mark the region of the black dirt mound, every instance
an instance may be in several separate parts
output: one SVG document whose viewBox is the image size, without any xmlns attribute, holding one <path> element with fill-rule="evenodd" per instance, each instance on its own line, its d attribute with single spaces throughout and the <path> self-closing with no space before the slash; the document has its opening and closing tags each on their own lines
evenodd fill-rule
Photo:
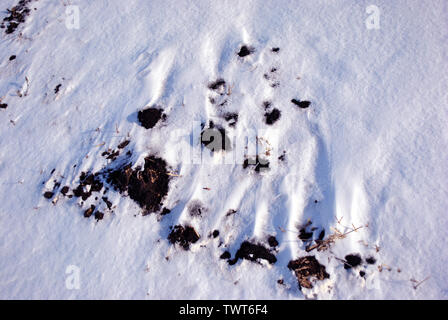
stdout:
<svg viewBox="0 0 448 320">
<path fill-rule="evenodd" d="M 168 237 L 168 240 L 173 244 L 179 244 L 184 250 L 188 250 L 190 246 L 191 243 L 195 243 L 199 240 L 200 236 L 199 235 L 194 228 L 190 226 L 186 226 L 176 225 L 172 230 Z"/>
<path fill-rule="evenodd" d="M 164 118 L 163 111 L 163 109 L 155 107 L 152 107 L 147 109 L 139 111 L 138 114 L 138 119 L 142 127 L 146 129 L 150 129 L 154 127 L 158 122 L 161 118 Z"/>
<path fill-rule="evenodd" d="M 280 51 L 280 48 L 278 47 L 274 47 L 273 49 L 272 47 L 272 52 L 275 52 L 276 53 Z"/>
<path fill-rule="evenodd" d="M 344 269 L 350 269 L 356 267 L 362 263 L 362 259 L 360 255 L 358 254 L 349 254 L 351 255 L 346 255 L 345 258 Z"/>
<path fill-rule="evenodd" d="M 280 110 L 279 110 L 276 108 L 275 108 L 270 112 L 266 112 L 264 115 L 266 119 L 266 124 L 271 125 L 273 124 L 280 118 L 281 114 Z"/>
<path fill-rule="evenodd" d="M 306 228 L 301 228 L 299 232 L 299 239 L 300 239 L 305 242 L 309 240 L 313 237 L 313 232 L 308 232 L 307 233 Z"/>
<path fill-rule="evenodd" d="M 5 103 L 1 103 L 3 104 L 0 104 L 0 109 L 6 109 L 8 106 L 9 105 Z"/>
<path fill-rule="evenodd" d="M 255 171 L 258 172 L 268 171 L 269 169 L 269 161 L 266 160 L 257 156 L 254 158 L 249 159 L 245 159 L 243 163 L 243 168 L 246 169 L 249 165 L 251 166 L 255 166 Z"/>
<path fill-rule="evenodd" d="M 325 266 L 321 265 L 314 256 L 306 256 L 295 260 L 289 261 L 288 268 L 294 272 L 298 280 L 300 290 L 302 287 L 310 289 L 313 288 L 312 279 L 323 280 L 330 277 L 326 270 Z"/>
<path fill-rule="evenodd" d="M 235 258 L 229 261 L 229 265 L 233 265 L 240 259 L 246 259 L 250 261 L 257 261 L 258 259 L 262 259 L 266 260 L 271 264 L 275 263 L 277 260 L 274 254 L 271 253 L 269 249 L 265 248 L 262 244 L 254 244 L 247 241 L 244 241 L 241 245 L 240 249 L 236 253 Z"/>
<path fill-rule="evenodd" d="M 223 151 L 228 151 L 232 149 L 231 145 L 231 141 L 227 135 L 224 128 L 216 127 L 215 126 L 205 129 L 201 132 L 201 143 L 207 148 L 213 152 L 218 151 L 225 150 Z"/>
<path fill-rule="evenodd" d="M 7 9 L 7 11 L 10 15 L 4 18 L 0 28 L 5 28 L 5 22 L 7 25 L 6 31 L 5 29 L 6 34 L 10 34 L 14 32 L 20 24 L 25 22 L 26 18 L 30 13 L 32 11 L 28 8 L 28 4 L 33 0 L 20 0 L 16 6 L 11 9 Z"/>
<path fill-rule="evenodd" d="M 12 61 L 16 59 L 16 55 L 11 55 L 9 59 L 9 61 Z"/>
<path fill-rule="evenodd" d="M 108 173 L 106 180 L 116 189 L 120 192 L 124 192 L 127 191 L 130 198 L 138 204 L 145 210 L 144 215 L 153 212 L 158 212 L 161 208 L 163 199 L 168 194 L 170 177 L 168 174 L 166 162 L 162 159 L 151 155 L 145 158 L 145 163 L 143 171 L 139 167 L 133 170 L 131 164 L 127 164 Z"/>
<path fill-rule="evenodd" d="M 85 209 L 84 216 L 84 217 L 88 218 L 92 216 L 93 212 L 94 212 L 96 207 L 94 206 L 96 205 L 91 205 L 91 207 L 86 210 Z"/>
<path fill-rule="evenodd" d="M 240 49 L 239 53 L 238 51 L 238 56 L 241 57 L 245 57 L 251 54 L 255 51 L 254 49 L 245 45 L 243 45 Z"/>
<path fill-rule="evenodd" d="M 268 243 L 270 246 L 271 247 L 277 247 L 279 244 L 277 240 L 274 236 L 269 236 L 268 239 Z"/>
<path fill-rule="evenodd" d="M 296 99 L 292 99 L 291 102 L 300 108 L 304 109 L 309 107 L 311 103 L 312 102 L 306 101 L 300 101 Z"/>
<path fill-rule="evenodd" d="M 54 195 L 54 193 L 50 191 L 48 191 L 44 193 L 43 196 L 47 199 L 51 199 Z"/>
</svg>

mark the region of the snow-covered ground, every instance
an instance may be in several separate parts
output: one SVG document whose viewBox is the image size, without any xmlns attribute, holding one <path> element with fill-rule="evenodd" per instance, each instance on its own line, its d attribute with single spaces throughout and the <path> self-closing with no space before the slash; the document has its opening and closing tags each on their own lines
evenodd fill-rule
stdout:
<svg viewBox="0 0 448 320">
<path fill-rule="evenodd" d="M 85 299 L 96 298 L 133 299 L 369 299 L 447 299 L 448 231 L 448 2 L 443 0 L 301 1 L 141 1 L 133 0 L 59 1 L 42 0 L 29 2 L 30 13 L 11 34 L 0 28 L 0 104 L 7 105 L 0 109 L 0 299 Z M 100 200 L 63 197 L 60 187 L 76 188 L 81 172 L 97 172 L 114 162 L 101 154 L 108 149 L 115 149 L 124 141 L 130 141 L 127 149 L 135 169 L 150 154 L 164 159 L 169 167 L 170 185 L 162 206 L 171 210 L 170 214 L 143 214 L 137 202 L 109 187 L 107 195 L 113 206 L 111 210 Z M 269 171 L 255 172 L 253 165 L 243 169 L 244 156 L 255 156 L 254 149 L 234 146 L 231 151 L 210 153 L 205 147 L 199 162 L 197 153 L 201 123 L 208 127 L 211 120 L 238 143 L 253 135 L 258 136 L 259 151 L 269 162 Z M 325 268 L 330 278 L 313 281 L 313 288 L 299 290 L 296 276 L 287 268 L 289 261 L 312 254 Z M 234 266 L 219 258 L 227 249 L 233 258 L 244 240 L 265 245 L 276 258 L 277 262 L 238 260 Z M 167 241 L 171 225 L 191 225 L 201 237 L 186 250 Z M 325 229 L 325 238 L 340 235 L 328 250 L 305 252 L 307 243 L 297 237 L 308 222 L 307 233 L 314 228 L 314 238 Z M 136 112 L 157 104 L 167 117 L 150 130 L 140 126 Z M 363 260 L 357 268 L 344 269 L 344 261 L 349 254 L 359 254 Z M 82 216 L 92 203 L 105 213 L 103 220 Z M 18 0 L 0 0 L 1 20 L 5 19 Z M 277 108 L 281 117 L 271 125 L 266 124 L 265 113 Z M 291 98 L 312 102 L 305 110 L 291 103 Z M 239 115 L 234 127 L 223 118 L 231 112 Z M 209 89 L 210 83 L 224 78 L 225 88 Z M 269 249 L 267 238 L 274 235 L 279 244 L 275 249 Z M 241 58 L 238 53 L 244 44 L 254 52 Z M 200 216 L 190 215 L 194 203 L 202 207 Z M 55 187 L 55 195 L 49 200 L 42 195 Z M 219 229 L 216 239 L 208 234 Z M 374 258 L 374 264 L 366 263 L 368 257 Z"/>
</svg>

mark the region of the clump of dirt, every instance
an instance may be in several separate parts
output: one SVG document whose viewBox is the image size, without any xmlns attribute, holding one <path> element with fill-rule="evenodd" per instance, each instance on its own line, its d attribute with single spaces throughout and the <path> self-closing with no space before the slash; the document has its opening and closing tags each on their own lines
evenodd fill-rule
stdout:
<svg viewBox="0 0 448 320">
<path fill-rule="evenodd" d="M 150 129 L 154 127 L 158 122 L 161 119 L 165 119 L 166 116 L 163 113 L 163 109 L 159 108 L 156 105 L 155 107 L 151 107 L 140 111 L 138 113 L 138 119 L 142 127 L 146 129 Z"/>
<path fill-rule="evenodd" d="M 238 120 L 238 114 L 236 113 L 227 113 L 224 115 L 224 119 L 229 123 L 229 126 L 234 127 L 236 124 Z"/>
<path fill-rule="evenodd" d="M 5 103 L 1 103 L 0 105 L 0 109 L 6 109 L 8 106 L 9 105 Z"/>
<path fill-rule="evenodd" d="M 366 258 L 366 262 L 369 264 L 374 264 L 376 263 L 376 259 L 373 257 L 371 256 Z"/>
<path fill-rule="evenodd" d="M 279 244 L 276 238 L 274 237 L 276 236 L 269 236 L 268 239 L 268 245 L 269 243 L 270 247 L 274 247 L 273 248 L 278 246 Z"/>
<path fill-rule="evenodd" d="M 215 81 L 210 83 L 209 83 L 208 87 L 209 89 L 217 92 L 222 94 L 226 92 L 226 83 L 224 79 L 220 78 Z"/>
<path fill-rule="evenodd" d="M 212 233 L 212 237 L 215 238 L 217 238 L 218 237 L 220 233 L 219 230 L 214 230 Z"/>
<path fill-rule="evenodd" d="M 245 45 L 244 45 L 239 49 L 241 50 L 237 53 L 239 57 L 245 57 L 255 52 L 255 49 L 251 47 L 249 47 Z"/>
<path fill-rule="evenodd" d="M 274 254 L 271 253 L 269 249 L 260 244 L 254 244 L 247 241 L 244 241 L 241 245 L 240 249 L 237 251 L 234 259 L 228 261 L 230 265 L 234 265 L 239 259 L 244 259 L 255 262 L 259 259 L 263 259 L 268 261 L 271 264 L 275 263 L 277 260 Z"/>
<path fill-rule="evenodd" d="M 190 202 L 188 206 L 188 209 L 190 216 L 194 217 L 198 217 L 203 216 L 201 215 L 207 211 L 207 210 L 199 200 L 194 200 Z"/>
<path fill-rule="evenodd" d="M 170 177 L 167 170 L 167 163 L 162 159 L 151 155 L 145 158 L 145 164 L 143 170 L 139 167 L 133 170 L 131 164 L 126 164 L 107 173 L 106 181 L 121 193 L 127 192 L 130 198 L 136 202 L 139 206 L 145 210 L 144 215 L 153 212 L 158 212 L 161 208 L 163 199 L 168 194 Z"/>
<path fill-rule="evenodd" d="M 256 158 L 245 159 L 243 163 L 243 168 L 245 169 L 249 166 L 255 166 L 254 170 L 257 172 L 261 172 L 268 171 L 269 169 L 269 161 L 258 156 L 254 157 Z"/>
<path fill-rule="evenodd" d="M 312 280 L 323 280 L 330 277 L 326 270 L 325 266 L 321 265 L 314 256 L 306 256 L 295 260 L 293 260 L 288 263 L 288 268 L 294 272 L 298 280 L 300 290 L 302 287 L 310 289 L 313 288 Z"/>
<path fill-rule="evenodd" d="M 80 176 L 80 183 L 73 191 L 74 196 L 79 198 L 80 197 L 85 201 L 91 196 L 93 192 L 100 192 L 103 187 L 103 183 L 100 178 L 101 173 L 88 173 L 82 172 Z"/>
<path fill-rule="evenodd" d="M 9 59 L 9 61 L 12 61 L 16 59 L 16 55 L 11 55 Z"/>
<path fill-rule="evenodd" d="M 313 232 L 308 232 L 307 233 L 306 228 L 301 228 L 299 231 L 299 239 L 305 242 L 309 241 L 313 236 Z"/>
<path fill-rule="evenodd" d="M 5 32 L 6 34 L 10 34 L 14 32 L 20 24 L 25 22 L 26 18 L 30 13 L 32 11 L 28 8 L 28 4 L 34 0 L 20 0 L 17 5 L 10 9 L 7 9 L 7 11 L 10 15 L 4 18 L 2 23 L 0 27 L 5 29 L 5 22 L 7 25 Z"/>
<path fill-rule="evenodd" d="M 296 99 L 292 99 L 291 102 L 300 108 L 304 109 L 309 107 L 311 103 L 310 101 L 301 101 Z"/>
<path fill-rule="evenodd" d="M 68 186 L 64 186 L 61 190 L 60 192 L 65 196 L 66 196 L 69 191 L 70 190 Z"/>
<path fill-rule="evenodd" d="M 54 92 L 56 94 L 59 92 L 62 85 L 63 84 L 59 84 L 55 87 Z"/>
<path fill-rule="evenodd" d="M 184 250 L 188 250 L 190 246 L 190 244 L 195 243 L 200 239 L 200 236 L 193 227 L 189 226 L 176 225 L 172 230 L 168 237 L 168 240 L 173 244 L 179 244 Z"/>
<path fill-rule="evenodd" d="M 46 199 L 50 199 L 54 196 L 54 192 L 48 191 L 43 194 L 43 195 Z"/>
<path fill-rule="evenodd" d="M 362 259 L 360 255 L 358 254 L 348 254 L 350 255 L 346 255 L 345 258 L 344 269 L 348 269 L 347 270 L 358 266 L 362 263 Z"/>
<path fill-rule="evenodd" d="M 86 218 L 87 218 L 91 217 L 94 212 L 96 208 L 96 206 L 92 204 L 86 211 L 85 209 L 84 216 Z"/>
<path fill-rule="evenodd" d="M 279 47 L 275 47 L 270 50 L 273 52 L 277 53 L 281 50 L 280 49 Z"/>
<path fill-rule="evenodd" d="M 130 141 L 128 140 L 126 140 L 124 141 L 117 146 L 118 149 L 124 149 L 128 144 L 129 146 Z"/>
<path fill-rule="evenodd" d="M 266 112 L 264 115 L 266 120 L 266 124 L 271 125 L 273 124 L 280 118 L 281 114 L 280 110 L 276 108 L 275 108 L 270 112 Z"/>
<path fill-rule="evenodd" d="M 231 258 L 231 255 L 229 251 L 225 251 L 220 257 L 220 259 L 227 259 L 227 260 Z"/>
<path fill-rule="evenodd" d="M 213 152 L 217 152 L 222 150 L 226 151 L 230 151 L 232 149 L 231 145 L 231 141 L 226 134 L 226 130 L 221 127 L 215 127 L 214 125 L 207 129 L 204 129 L 201 133 L 201 143 L 207 148 Z"/>
</svg>

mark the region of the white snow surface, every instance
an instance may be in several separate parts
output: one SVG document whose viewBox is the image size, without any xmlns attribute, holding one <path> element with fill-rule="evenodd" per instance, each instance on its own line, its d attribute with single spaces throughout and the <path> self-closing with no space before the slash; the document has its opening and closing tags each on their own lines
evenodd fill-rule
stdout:
<svg viewBox="0 0 448 320">
<path fill-rule="evenodd" d="M 133 0 L 59 1 L 41 0 L 30 3 L 31 13 L 12 35 L 0 30 L 0 99 L 9 106 L 0 112 L 0 299 L 447 299 L 448 229 L 448 68 L 448 2 L 443 0 L 305 1 L 141 1 Z M 116 208 L 99 221 L 82 217 L 90 202 L 59 196 L 55 204 L 41 196 L 53 187 L 53 179 L 74 188 L 82 171 L 99 171 L 109 163 L 100 153 L 128 139 L 136 166 L 150 153 L 165 159 L 173 173 L 164 206 L 171 209 L 171 214 L 142 216 L 141 209 L 134 201 L 110 189 L 108 196 Z M 204 151 L 202 163 L 190 163 L 178 155 L 181 148 L 189 148 L 195 125 L 211 121 L 226 128 L 228 133 L 241 141 L 249 129 L 258 132 L 262 147 L 271 146 L 269 172 L 257 173 L 237 163 L 223 164 L 226 154 Z M 218 257 L 227 249 L 234 256 L 243 240 L 264 243 L 270 234 L 279 240 L 276 264 L 240 260 L 233 267 Z M 315 288 L 299 290 L 294 274 L 286 267 L 290 260 L 313 254 L 325 267 L 331 278 L 313 283 Z M 306 252 L 297 230 L 309 220 L 319 230 L 348 232 L 354 227 L 362 227 L 335 242 L 330 250 Z M 169 226 L 190 223 L 202 237 L 187 251 L 168 242 Z M 168 118 L 148 131 L 139 125 L 135 113 L 152 104 L 161 106 Z M 208 83 L 222 77 L 231 88 L 227 104 L 220 108 L 210 103 Z M 352 253 L 376 257 L 376 264 L 345 270 L 341 259 Z M 366 28 L 367 6 L 374 4 L 380 9 L 380 30 Z M 66 28 L 66 10 L 69 5 L 79 6 L 80 29 Z M 264 121 L 264 100 L 281 111 L 281 118 L 271 126 Z M 68 266 L 79 266 L 80 289 L 70 290 L 66 285 Z M 190 217 L 187 204 L 198 199 L 207 210 L 201 217 Z M 221 114 L 232 111 L 240 114 L 235 127 L 229 127 Z M 18 0 L 0 0 L 1 21 Z M 242 59 L 236 55 L 242 45 L 254 47 L 254 53 Z M 299 109 L 290 102 L 292 98 L 312 101 L 308 109 Z M 274 81 L 263 79 L 275 67 Z M 220 237 L 213 239 L 207 235 L 217 228 Z M 285 151 L 285 161 L 276 159 Z M 228 218 L 229 209 L 238 211 Z"/>
</svg>

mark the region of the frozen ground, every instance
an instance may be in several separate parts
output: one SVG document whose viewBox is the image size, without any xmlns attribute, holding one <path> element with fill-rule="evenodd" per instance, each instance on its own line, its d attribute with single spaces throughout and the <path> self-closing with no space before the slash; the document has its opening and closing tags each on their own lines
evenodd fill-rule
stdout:
<svg viewBox="0 0 448 320">
<path fill-rule="evenodd" d="M 30 13 L 12 34 L 0 28 L 0 96 L 3 107 L 0 112 L 0 298 L 123 299 L 255 299 L 417 299 L 448 299 L 448 278 L 445 273 L 448 262 L 448 128 L 447 87 L 448 1 L 136 1 L 57 1 L 41 0 L 29 2 Z M 144 216 L 138 203 L 111 189 L 107 194 L 114 207 L 110 209 L 100 200 L 63 197 L 61 186 L 77 187 L 81 172 L 97 172 L 114 162 L 101 155 L 116 146 L 127 140 L 134 168 L 150 154 L 163 158 L 169 167 L 170 189 L 162 204 L 172 212 L 164 216 L 155 213 Z M 259 136 L 259 150 L 269 162 L 269 171 L 256 173 L 253 166 L 243 169 L 244 154 L 255 155 L 253 150 L 243 148 L 243 154 L 218 152 L 211 155 L 205 147 L 202 162 L 178 154 L 197 144 L 198 124 L 211 122 L 226 129 L 226 133 L 242 142 L 249 131 Z M 313 288 L 299 290 L 296 277 L 287 267 L 290 260 L 314 255 L 330 275 L 327 279 L 314 281 Z M 280 245 L 271 250 L 277 262 L 240 260 L 232 266 L 220 257 L 227 249 L 233 258 L 244 240 L 265 245 L 269 236 L 275 236 Z M 333 234 L 351 232 L 324 251 L 305 252 L 306 243 L 298 238 L 299 231 L 311 220 L 306 232 L 315 227 L 314 238 L 324 229 L 326 239 Z M 191 225 L 201 237 L 186 250 L 167 241 L 172 225 Z M 141 127 L 136 112 L 154 104 L 163 108 L 166 118 L 151 129 Z M 379 8 L 380 29 L 369 29 L 365 24 L 369 4 Z M 265 123 L 265 101 L 282 113 L 272 126 Z M 364 261 L 357 268 L 343 269 L 346 255 L 359 253 Z M 82 216 L 92 203 L 105 213 L 103 220 Z M 0 0 L 1 20 L 5 18 L 18 0 Z M 227 83 L 222 95 L 208 88 L 210 83 L 222 77 Z M 230 112 L 238 113 L 238 122 L 232 127 L 223 117 Z M 292 98 L 311 102 L 310 108 L 302 109 L 290 102 Z M 237 55 L 243 44 L 255 50 L 243 59 Z M 202 206 L 201 216 L 191 216 L 192 202 Z M 53 190 L 55 181 L 61 184 L 50 201 L 42 195 Z M 77 11 L 70 4 L 79 8 L 79 28 L 70 28 Z M 230 154 L 235 154 L 236 163 L 223 159 Z M 208 235 L 214 230 L 220 230 L 216 239 Z M 376 260 L 372 265 L 364 260 L 371 256 Z M 79 287 L 73 278 L 79 274 Z"/>
</svg>

